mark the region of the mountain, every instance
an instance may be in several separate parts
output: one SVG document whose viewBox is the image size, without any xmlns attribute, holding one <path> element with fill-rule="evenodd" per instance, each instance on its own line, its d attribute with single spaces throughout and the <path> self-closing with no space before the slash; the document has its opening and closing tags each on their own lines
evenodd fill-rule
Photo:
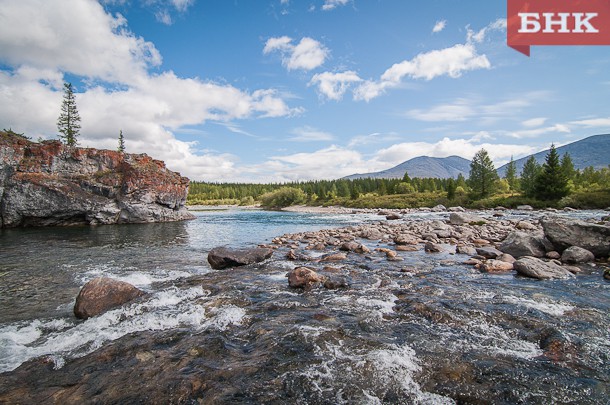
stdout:
<svg viewBox="0 0 610 405">
<path fill-rule="evenodd" d="M 590 137 L 556 148 L 560 156 L 567 152 L 570 156 L 576 169 L 583 169 L 592 165 L 596 169 L 600 169 L 610 165 L 610 134 L 604 134 Z M 548 150 L 533 154 L 539 164 L 544 164 Z M 515 161 L 517 169 L 517 173 L 520 174 L 526 161 L 531 157 L 528 156 Z M 505 175 L 507 164 L 496 170 L 501 178 Z"/>
<path fill-rule="evenodd" d="M 460 173 L 467 178 L 470 170 L 470 161 L 466 159 L 456 156 L 452 156 L 444 158 L 438 158 L 424 156 L 411 159 L 400 164 L 390 169 L 378 172 L 362 174 L 356 174 L 344 177 L 344 179 L 353 180 L 363 178 L 402 178 L 406 171 L 411 178 L 457 178 Z"/>
</svg>

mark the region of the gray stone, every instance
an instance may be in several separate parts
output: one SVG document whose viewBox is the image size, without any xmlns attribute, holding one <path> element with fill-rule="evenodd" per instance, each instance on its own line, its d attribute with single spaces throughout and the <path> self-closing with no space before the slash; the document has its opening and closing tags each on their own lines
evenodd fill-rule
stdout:
<svg viewBox="0 0 610 405">
<path fill-rule="evenodd" d="M 585 249 L 593 253 L 597 257 L 607 257 L 610 253 L 610 227 L 577 220 L 560 218 L 550 218 L 542 221 L 545 235 L 555 246 L 560 252 L 572 246 L 577 246 Z"/>
<path fill-rule="evenodd" d="M 502 253 L 502 252 L 492 247 L 479 247 L 481 248 L 476 248 L 476 250 L 477 254 L 487 259 L 495 259 L 503 254 Z"/>
<path fill-rule="evenodd" d="M 233 249 L 222 247 L 218 247 L 211 250 L 208 254 L 208 261 L 213 269 L 222 269 L 230 267 L 236 267 L 261 262 L 269 258 L 273 255 L 273 249 L 262 248 L 240 249 Z"/>
<path fill-rule="evenodd" d="M 517 205 L 517 210 L 528 211 L 533 211 L 533 207 L 529 205 L 519 205 L 518 207 Z"/>
<path fill-rule="evenodd" d="M 502 243 L 499 248 L 500 251 L 507 253 L 517 258 L 524 256 L 543 257 L 545 256 L 546 250 L 541 237 L 536 237 L 526 233 L 517 231 L 512 231 Z"/>
<path fill-rule="evenodd" d="M 427 242 L 424 248 L 426 252 L 431 253 L 439 253 L 444 251 L 444 249 L 440 244 L 436 244 L 431 242 Z"/>
<path fill-rule="evenodd" d="M 458 245 L 456 248 L 456 253 L 469 255 L 472 256 L 476 255 L 477 253 L 476 249 L 475 248 L 470 246 Z"/>
<path fill-rule="evenodd" d="M 515 270 L 521 275 L 542 280 L 555 279 L 562 279 L 571 278 L 575 276 L 570 271 L 555 263 L 551 262 L 546 262 L 537 258 L 527 256 L 519 259 L 513 265 Z"/>
<path fill-rule="evenodd" d="M 593 262 L 596 259 L 592 252 L 577 246 L 572 246 L 565 250 L 561 256 L 561 261 L 565 263 L 576 264 Z"/>
<path fill-rule="evenodd" d="M 486 220 L 478 216 L 472 214 L 459 212 L 451 212 L 450 215 L 450 223 L 453 225 L 462 225 L 466 224 L 483 222 L 487 222 Z"/>
</svg>

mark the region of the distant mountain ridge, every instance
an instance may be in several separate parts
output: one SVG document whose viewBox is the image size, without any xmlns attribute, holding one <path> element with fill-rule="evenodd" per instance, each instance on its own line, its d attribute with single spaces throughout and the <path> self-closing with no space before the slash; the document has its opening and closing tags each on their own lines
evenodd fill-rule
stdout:
<svg viewBox="0 0 610 405">
<path fill-rule="evenodd" d="M 350 180 L 365 178 L 381 178 L 394 179 L 403 177 L 406 171 L 411 178 L 457 178 L 461 173 L 465 178 L 469 178 L 470 161 L 458 156 L 451 156 L 444 158 L 437 158 L 425 156 L 421 156 L 406 161 L 392 168 L 383 171 L 361 174 L 354 174 L 342 178 Z M 558 153 L 562 156 L 566 151 L 570 155 L 576 169 L 583 169 L 592 165 L 596 170 L 610 166 L 610 134 L 602 134 L 588 137 L 557 148 Z M 549 149 L 533 154 L 539 164 L 543 164 Z M 515 161 L 518 175 L 520 174 L 526 161 L 531 155 Z M 501 178 L 505 175 L 507 164 L 496 169 Z"/>
<path fill-rule="evenodd" d="M 437 158 L 425 156 L 421 156 L 406 161 L 390 169 L 378 172 L 361 174 L 356 174 L 344 177 L 344 179 L 377 178 L 398 179 L 403 177 L 406 171 L 411 178 L 456 178 L 461 174 L 468 178 L 470 167 L 470 161 L 458 156 L 451 156 L 444 158 Z"/>
<path fill-rule="evenodd" d="M 596 169 L 601 169 L 610 165 L 610 134 L 603 134 L 588 137 L 578 141 L 556 148 L 561 157 L 567 152 L 570 156 L 576 169 L 583 169 L 592 165 Z M 517 174 L 520 174 L 526 162 L 532 155 L 516 160 Z M 543 164 L 548 153 L 548 149 L 533 155 L 539 164 Z M 497 169 L 499 176 L 504 177 L 508 163 Z"/>
</svg>

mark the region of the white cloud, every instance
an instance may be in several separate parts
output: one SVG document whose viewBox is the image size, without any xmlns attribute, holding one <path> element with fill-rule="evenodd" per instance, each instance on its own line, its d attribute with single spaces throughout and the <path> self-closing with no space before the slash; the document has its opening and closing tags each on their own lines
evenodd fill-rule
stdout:
<svg viewBox="0 0 610 405">
<path fill-rule="evenodd" d="M 431 80 L 440 76 L 448 76 L 452 78 L 457 78 L 467 71 L 490 68 L 491 64 L 485 55 L 479 55 L 473 43 L 457 44 L 452 47 L 419 54 L 415 58 L 395 64 L 384 72 L 379 81 L 367 81 L 358 87 L 354 94 L 354 99 L 368 101 L 382 94 L 386 89 L 396 87 L 401 84 L 402 80 L 406 77 L 417 79 Z"/>
<path fill-rule="evenodd" d="M 467 31 L 467 38 L 468 42 L 473 42 L 480 43 L 484 41 L 487 36 L 490 32 L 498 31 L 502 32 L 506 31 L 507 27 L 507 20 L 503 18 L 500 18 L 490 24 L 482 29 L 476 32 L 468 28 Z"/>
<path fill-rule="evenodd" d="M 305 126 L 303 127 L 296 128 L 291 131 L 291 133 L 296 136 L 289 138 L 289 140 L 299 142 L 310 142 L 327 141 L 331 141 L 335 138 L 333 135 L 327 132 L 321 131 L 317 129 L 310 126 Z"/>
<path fill-rule="evenodd" d="M 39 69 L 59 70 L 112 82 L 131 83 L 138 78 L 145 75 L 148 68 L 161 65 L 162 59 L 154 44 L 134 35 L 126 29 L 126 21 L 121 15 L 113 16 L 105 13 L 100 4 L 92 1 L 26 0 L 17 2 L 4 2 L 0 16 L 0 60 L 12 66 L 29 66 Z M 23 26 L 23 21 L 28 21 L 27 30 Z"/>
<path fill-rule="evenodd" d="M 606 118 L 596 118 L 574 121 L 573 121 L 569 123 L 573 125 L 582 126 L 588 128 L 610 128 L 610 117 Z"/>
<path fill-rule="evenodd" d="M 282 54 L 282 64 L 289 70 L 299 69 L 308 71 L 316 68 L 322 65 L 325 61 L 329 54 L 329 50 L 319 42 L 309 37 L 304 37 L 294 46 L 292 38 L 285 36 L 268 39 L 263 50 L 264 55 L 277 51 Z"/>
<path fill-rule="evenodd" d="M 322 10 L 327 11 L 333 10 L 334 9 L 340 6 L 344 6 L 349 3 L 350 0 L 325 0 L 324 4 L 322 6 Z"/>
<path fill-rule="evenodd" d="M 439 20 L 441 21 L 437 21 L 432 30 L 433 33 L 438 33 L 444 30 L 446 26 L 446 20 Z"/>
<path fill-rule="evenodd" d="M 388 168 L 415 157 L 421 156 L 440 157 L 446 157 L 454 155 L 460 156 L 467 159 L 471 159 L 480 148 L 485 148 L 496 165 L 496 167 L 507 162 L 511 156 L 525 156 L 535 151 L 535 148 L 525 145 L 480 143 L 476 137 L 471 139 L 456 139 L 444 138 L 436 143 L 422 142 L 412 142 L 396 144 L 377 152 L 374 159 L 380 162 L 387 162 Z"/>
<path fill-rule="evenodd" d="M 563 124 L 556 124 L 554 125 L 540 128 L 524 130 L 516 131 L 506 131 L 505 135 L 518 139 L 539 137 L 540 135 L 556 133 L 572 133 L 569 127 Z"/>
<path fill-rule="evenodd" d="M 0 14 L 0 61 L 5 67 L 0 73 L 0 122 L 29 136 L 51 138 L 57 137 L 55 125 L 62 97 L 61 89 L 65 74 L 71 74 L 83 79 L 89 87 L 81 88 L 77 85 L 76 99 L 82 122 L 80 146 L 116 149 L 119 129 L 124 131 L 128 152 L 145 153 L 165 161 L 170 169 L 180 171 L 191 178 L 211 180 L 235 175 L 237 159 L 232 155 L 198 151 L 196 143 L 177 140 L 171 131 L 179 131 L 183 126 L 198 125 L 210 120 L 229 122 L 238 119 L 289 116 L 303 111 L 288 107 L 281 94 L 272 89 L 245 91 L 232 86 L 194 78 L 183 78 L 170 71 L 153 74 L 149 73 L 150 68 L 160 66 L 162 59 L 155 46 L 130 32 L 124 17 L 108 15 L 98 2 L 87 0 L 24 0 L 17 2 L 4 2 Z M 178 10 L 185 10 L 193 2 L 175 0 L 170 4 Z M 28 20 L 27 30 L 19 25 Z"/>
<path fill-rule="evenodd" d="M 542 126 L 547 120 L 547 118 L 541 117 L 537 117 L 539 118 L 534 118 L 527 120 L 523 121 L 522 124 L 525 127 L 530 128 Z"/>
<path fill-rule="evenodd" d="M 421 121 L 432 122 L 456 122 L 470 120 L 477 118 L 482 124 L 490 124 L 505 119 L 519 120 L 523 115 L 524 110 L 534 104 L 536 101 L 548 99 L 550 93 L 542 91 L 532 91 L 528 93 L 521 94 L 517 97 L 504 100 L 493 103 L 476 97 L 466 98 L 459 98 L 452 102 L 431 107 L 428 109 L 415 109 L 411 110 L 406 113 L 407 117 Z M 537 118 L 523 122 L 523 125 L 531 127 L 543 125 L 545 118 Z"/>
<path fill-rule="evenodd" d="M 314 75 L 309 84 L 310 85 L 318 84 L 318 92 L 331 100 L 341 100 L 344 94 L 348 89 L 352 83 L 362 82 L 362 79 L 353 71 L 345 71 L 337 73 L 327 72 Z"/>
<path fill-rule="evenodd" d="M 460 99 L 452 104 L 446 104 L 435 106 L 428 110 L 414 109 L 407 112 L 407 116 L 417 120 L 430 122 L 439 121 L 466 121 L 476 114 L 476 109 L 470 104 L 469 100 Z"/>
</svg>

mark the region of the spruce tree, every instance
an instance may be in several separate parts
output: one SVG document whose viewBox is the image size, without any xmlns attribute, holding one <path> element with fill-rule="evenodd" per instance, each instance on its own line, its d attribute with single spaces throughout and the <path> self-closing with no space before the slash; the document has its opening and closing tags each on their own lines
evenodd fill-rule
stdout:
<svg viewBox="0 0 610 405">
<path fill-rule="evenodd" d="M 557 200 L 569 194 L 568 182 L 561 165 L 559 155 L 554 145 L 552 144 L 540 174 L 536 179 L 535 196 L 540 199 L 547 200 Z"/>
<path fill-rule="evenodd" d="M 476 153 L 471 163 L 470 168 L 469 184 L 475 195 L 482 198 L 486 197 L 492 194 L 494 190 L 496 181 L 499 179 L 494 165 L 485 149 L 482 149 Z"/>
<path fill-rule="evenodd" d="M 570 155 L 566 152 L 562 157 L 560 162 L 563 173 L 567 180 L 574 180 L 576 173 L 576 171 L 572 160 Z"/>
<path fill-rule="evenodd" d="M 117 151 L 121 153 L 124 153 L 125 151 L 125 145 L 124 138 L 122 130 L 120 130 L 118 141 L 118 146 Z"/>
<path fill-rule="evenodd" d="M 405 173 L 403 177 L 402 181 L 406 183 L 411 183 L 411 178 L 409 176 L 407 171 L 405 171 Z"/>
<path fill-rule="evenodd" d="M 65 144 L 71 147 L 76 146 L 80 128 L 80 117 L 76 105 L 75 97 L 71 83 L 64 83 L 64 95 L 61 107 L 61 112 L 57 122 L 57 126 L 60 133 L 59 137 Z"/>
<path fill-rule="evenodd" d="M 526 162 L 523 168 L 521 176 L 521 189 L 524 195 L 532 198 L 535 194 L 536 186 L 536 181 L 540 173 L 541 169 L 534 156 L 532 155 Z"/>
<path fill-rule="evenodd" d="M 505 177 L 504 177 L 508 183 L 510 187 L 511 192 L 512 191 L 516 190 L 517 186 L 517 171 L 516 164 L 514 161 L 512 155 L 511 158 L 506 170 Z"/>
</svg>

